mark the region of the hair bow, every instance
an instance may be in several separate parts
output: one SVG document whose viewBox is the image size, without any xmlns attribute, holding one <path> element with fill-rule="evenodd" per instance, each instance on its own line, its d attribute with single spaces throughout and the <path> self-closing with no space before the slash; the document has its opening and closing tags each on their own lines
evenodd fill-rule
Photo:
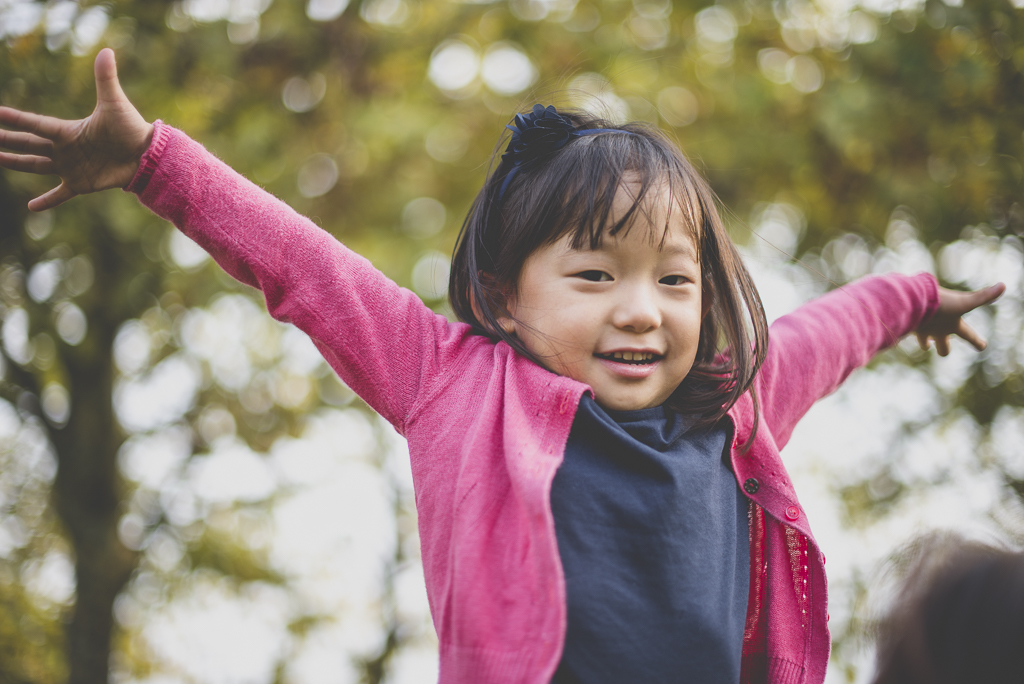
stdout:
<svg viewBox="0 0 1024 684">
<path fill-rule="evenodd" d="M 529 114 L 517 114 L 514 119 L 514 126 L 510 125 L 505 126 L 512 131 L 511 139 L 502 158 L 518 166 L 531 162 L 545 155 L 560 149 L 578 134 L 573 124 L 557 112 L 554 106 L 546 106 L 535 104 Z"/>
<path fill-rule="evenodd" d="M 562 148 L 572 139 L 580 135 L 571 122 L 557 112 L 554 106 L 550 105 L 546 107 L 536 103 L 529 114 L 517 114 L 514 119 L 514 125 L 505 125 L 513 133 L 502 159 L 511 163 L 512 167 L 506 175 L 498 194 L 498 201 L 502 198 L 509 184 L 521 166 L 532 162 Z"/>
<path fill-rule="evenodd" d="M 498 193 L 498 202 L 500 202 L 512 179 L 522 166 L 531 163 L 560 149 L 574 139 L 586 135 L 613 132 L 635 135 L 632 131 L 617 129 L 576 129 L 571 121 L 557 112 L 553 105 L 545 106 L 536 103 L 529 114 L 517 114 L 514 119 L 514 125 L 505 125 L 513 133 L 502 159 L 511 163 L 512 167 L 505 176 Z"/>
</svg>

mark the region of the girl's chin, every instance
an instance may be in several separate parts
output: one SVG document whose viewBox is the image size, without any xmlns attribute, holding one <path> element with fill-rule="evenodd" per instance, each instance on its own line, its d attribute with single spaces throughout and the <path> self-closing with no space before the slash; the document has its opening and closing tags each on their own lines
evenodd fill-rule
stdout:
<svg viewBox="0 0 1024 684">
<path fill-rule="evenodd" d="M 635 411 L 659 406 L 662 402 L 646 402 L 613 397 L 608 401 L 604 401 L 599 397 L 595 397 L 595 402 L 603 409 L 607 411 L 616 411 L 620 412 L 629 411 Z"/>
<path fill-rule="evenodd" d="M 614 411 L 633 411 L 657 407 L 667 401 L 668 397 L 652 396 L 647 392 L 624 391 L 620 388 L 613 388 L 594 386 L 593 388 L 595 401 L 602 409 Z"/>
</svg>

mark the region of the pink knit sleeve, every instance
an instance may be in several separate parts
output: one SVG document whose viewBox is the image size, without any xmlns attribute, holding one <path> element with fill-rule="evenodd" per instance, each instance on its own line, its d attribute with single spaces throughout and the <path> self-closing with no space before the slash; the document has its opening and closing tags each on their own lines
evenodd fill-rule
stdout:
<svg viewBox="0 0 1024 684">
<path fill-rule="evenodd" d="M 787 442 L 797 422 L 817 400 L 835 391 L 852 371 L 868 363 L 876 353 L 895 344 L 933 314 L 938 306 L 938 285 L 933 275 L 923 273 L 915 276 L 893 274 L 866 278 L 831 292 L 778 319 L 771 327 L 767 358 L 755 383 L 761 407 L 761 419 L 771 431 L 780 448 Z"/>
<path fill-rule="evenodd" d="M 416 295 L 388 279 L 363 258 L 273 196 L 246 180 L 180 131 L 157 122 L 152 145 L 142 161 L 138 175 L 126 189 L 137 193 L 144 205 L 171 222 L 210 253 L 231 276 L 262 291 L 271 316 L 304 329 L 348 386 L 401 431 L 414 405 L 443 367 L 453 363 L 468 327 L 435 315 Z"/>
</svg>

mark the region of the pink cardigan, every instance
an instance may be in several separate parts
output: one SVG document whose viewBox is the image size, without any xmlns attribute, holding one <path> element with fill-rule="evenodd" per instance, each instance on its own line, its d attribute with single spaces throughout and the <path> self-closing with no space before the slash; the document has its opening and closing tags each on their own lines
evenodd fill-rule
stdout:
<svg viewBox="0 0 1024 684">
<path fill-rule="evenodd" d="M 587 386 L 543 369 L 513 351 L 431 312 L 412 292 L 399 287 L 327 233 L 239 175 L 180 132 L 157 121 L 153 142 L 128 190 L 206 249 L 230 275 L 262 291 L 271 315 L 306 331 L 343 380 L 408 439 L 417 503 L 426 586 L 440 647 L 440 682 L 466 683 L 548 683 L 560 659 L 566 628 L 566 597 L 549 496 L 579 401 Z M 735 447 L 750 435 L 753 413 L 749 393 L 728 412 L 735 426 L 732 461 L 738 482 L 751 499 L 751 588 L 743 655 L 743 681 L 823 682 L 830 648 L 824 561 L 779 456 L 795 425 L 815 400 L 834 391 L 847 375 L 928 317 L 937 307 L 937 286 L 932 276 L 869 278 L 827 295 L 774 322 L 768 356 L 756 382 L 762 421 L 751 451 L 741 456 Z"/>
</svg>

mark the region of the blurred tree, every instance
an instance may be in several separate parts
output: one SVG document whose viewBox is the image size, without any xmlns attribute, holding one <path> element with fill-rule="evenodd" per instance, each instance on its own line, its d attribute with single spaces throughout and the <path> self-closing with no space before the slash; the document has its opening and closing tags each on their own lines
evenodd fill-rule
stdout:
<svg viewBox="0 0 1024 684">
<path fill-rule="evenodd" d="M 443 312 L 444 284 L 432 275 L 451 250 L 460 221 L 481 183 L 497 136 L 513 113 L 537 100 L 594 107 L 614 118 L 643 119 L 664 127 L 699 164 L 728 208 L 737 242 L 765 242 L 802 261 L 817 292 L 869 272 L 898 266 L 936 269 L 947 285 L 980 285 L 996 276 L 982 264 L 1021 261 L 1022 209 L 1024 12 L 1003 0 L 835 8 L 802 0 L 721 0 L 716 4 L 646 0 L 513 0 L 480 4 L 437 0 L 169 2 L 24 2 L 0 4 L 0 102 L 73 119 L 93 107 L 91 59 L 102 44 L 117 50 L 122 85 L 143 114 L 183 128 L 236 168 L 310 217 Z M 0 472 L 0 607 L 0 680 L 106 682 L 113 642 L 122 674 L 142 677 L 153 667 L 130 616 L 155 596 L 169 599 L 200 567 L 240 585 L 292 587 L 253 536 L 277 492 L 204 503 L 140 475 L 132 455 L 170 439 L 188 455 L 167 469 L 181 473 L 228 437 L 263 455 L 306 429 L 306 416 L 353 399 L 320 364 L 299 362 L 279 327 L 268 324 L 222 351 L 210 320 L 248 321 L 247 293 L 128 196 L 112 193 L 79 199 L 47 215 L 28 216 L 25 201 L 49 186 L 47 181 L 0 173 L 0 314 L 3 324 Z M 1022 402 L 1018 289 L 1000 306 L 992 353 L 976 361 L 959 383 L 937 385 L 944 399 L 923 422 L 965 411 L 979 427 L 979 459 L 991 425 L 1018 421 Z M 364 681 L 380 682 L 414 632 L 395 608 L 388 578 L 409 559 L 411 500 L 396 494 L 397 525 L 378 613 L 384 635 L 356 664 Z M 853 526 L 882 515 L 913 486 L 886 470 L 841 488 Z M 42 582 L 43 569 L 71 558 L 74 590 Z M 991 456 L 1011 493 L 1020 499 L 1024 473 Z M 324 615 L 307 606 L 291 618 L 298 638 Z M 900 351 L 888 360 L 921 366 L 926 356 Z M 387 468 L 381 441 L 375 463 Z"/>
</svg>

